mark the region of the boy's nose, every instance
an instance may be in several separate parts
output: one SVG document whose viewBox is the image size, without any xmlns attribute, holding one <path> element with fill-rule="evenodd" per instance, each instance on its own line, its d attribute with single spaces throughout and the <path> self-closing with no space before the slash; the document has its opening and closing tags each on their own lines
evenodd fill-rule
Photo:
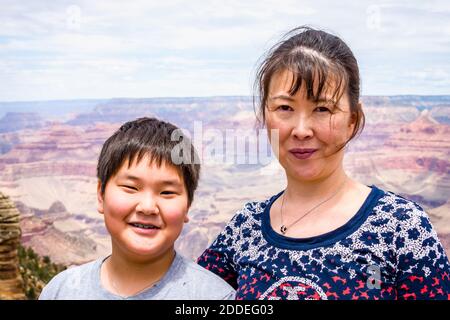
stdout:
<svg viewBox="0 0 450 320">
<path fill-rule="evenodd" d="M 140 200 L 135 210 L 139 213 L 146 214 L 146 215 L 157 214 L 159 213 L 159 209 L 155 197 L 151 195 L 144 195 Z"/>
</svg>

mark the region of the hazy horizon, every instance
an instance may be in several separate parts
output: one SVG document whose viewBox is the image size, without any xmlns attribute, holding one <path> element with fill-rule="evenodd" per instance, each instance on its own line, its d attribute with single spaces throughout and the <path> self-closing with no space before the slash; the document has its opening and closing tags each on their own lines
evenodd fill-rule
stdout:
<svg viewBox="0 0 450 320">
<path fill-rule="evenodd" d="M 114 97 L 96 98 L 91 98 L 61 99 L 39 100 L 18 100 L 6 101 L 0 100 L 0 104 L 40 103 L 47 102 L 51 103 L 62 102 L 72 102 L 79 101 L 92 102 L 110 100 L 115 100 L 128 99 L 133 100 L 156 99 L 175 99 L 173 100 L 192 99 L 225 98 L 248 98 L 250 99 L 254 96 L 248 95 L 213 95 L 209 96 L 205 95 L 206 96 L 153 96 L 131 97 L 124 96 L 122 97 L 118 96 Z M 448 94 L 390 94 L 382 95 L 384 94 L 370 95 L 361 95 L 361 98 L 368 97 L 450 97 L 450 89 Z"/>
</svg>

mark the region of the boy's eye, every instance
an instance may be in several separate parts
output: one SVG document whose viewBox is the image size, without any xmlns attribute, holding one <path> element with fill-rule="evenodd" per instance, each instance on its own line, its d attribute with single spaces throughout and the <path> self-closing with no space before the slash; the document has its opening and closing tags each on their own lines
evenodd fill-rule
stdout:
<svg viewBox="0 0 450 320">
<path fill-rule="evenodd" d="M 136 187 L 128 185 L 123 185 L 120 187 L 122 187 L 129 190 L 137 191 L 138 189 Z"/>
<path fill-rule="evenodd" d="M 176 194 L 176 192 L 168 190 L 164 190 L 166 191 L 162 191 L 161 194 L 166 195 L 172 195 Z"/>
</svg>

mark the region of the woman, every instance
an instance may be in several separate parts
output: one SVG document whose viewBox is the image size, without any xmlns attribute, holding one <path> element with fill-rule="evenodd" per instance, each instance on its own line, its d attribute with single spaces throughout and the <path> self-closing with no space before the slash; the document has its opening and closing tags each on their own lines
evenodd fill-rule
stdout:
<svg viewBox="0 0 450 320">
<path fill-rule="evenodd" d="M 369 187 L 350 178 L 343 169 L 344 146 L 362 130 L 364 123 L 362 107 L 359 101 L 360 83 L 357 61 L 348 46 L 336 36 L 306 27 L 300 27 L 292 31 L 270 51 L 258 70 L 256 84 L 260 101 L 259 108 L 261 119 L 269 131 L 278 130 L 279 140 L 270 142 L 279 148 L 278 159 L 286 174 L 287 184 L 285 190 L 265 201 L 247 203 L 233 218 L 211 246 L 198 259 L 199 264 L 219 275 L 237 289 L 237 299 L 450 299 L 449 262 L 426 213 L 420 206 L 393 193 L 381 190 L 375 186 Z"/>
</svg>

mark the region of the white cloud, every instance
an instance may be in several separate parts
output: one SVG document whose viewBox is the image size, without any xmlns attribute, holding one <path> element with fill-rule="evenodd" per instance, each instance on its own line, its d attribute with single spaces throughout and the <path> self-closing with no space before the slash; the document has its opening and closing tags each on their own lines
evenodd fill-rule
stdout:
<svg viewBox="0 0 450 320">
<path fill-rule="evenodd" d="M 448 93 L 443 86 L 434 86 L 433 82 L 446 81 L 448 69 L 443 61 L 450 53 L 450 6 L 448 1 L 357 1 L 343 0 L 335 4 L 324 0 L 311 1 L 285 0 L 220 1 L 178 0 L 157 1 L 137 0 L 127 2 L 104 0 L 75 0 L 68 2 L 41 1 L 23 2 L 0 0 L 0 84 L 0 100 L 18 100 L 66 98 L 132 96 L 250 94 L 251 72 L 258 58 L 286 31 L 298 25 L 309 24 L 334 32 L 343 38 L 355 53 L 361 65 L 364 94 L 405 92 L 405 78 L 408 79 L 408 90 L 420 94 L 430 92 Z M 61 88 L 59 90 L 45 90 L 45 86 Z"/>
</svg>

